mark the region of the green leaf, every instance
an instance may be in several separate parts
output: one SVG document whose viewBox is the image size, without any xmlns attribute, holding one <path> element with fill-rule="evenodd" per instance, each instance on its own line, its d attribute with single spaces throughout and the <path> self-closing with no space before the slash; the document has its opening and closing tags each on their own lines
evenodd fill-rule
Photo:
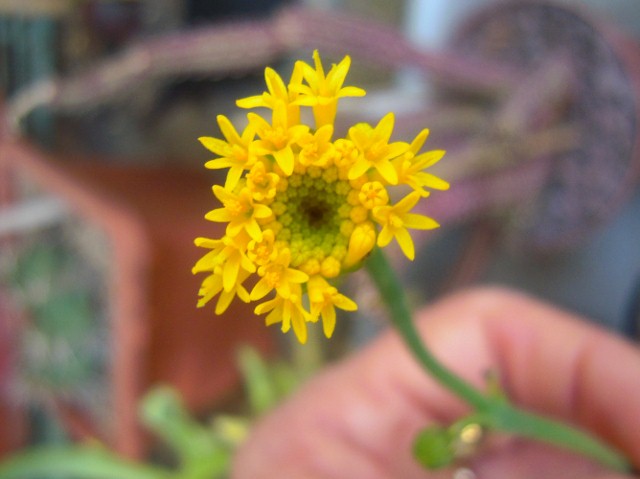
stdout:
<svg viewBox="0 0 640 479">
<path fill-rule="evenodd" d="M 46 447 L 34 449 L 15 455 L 0 463 L 0 479 L 28 479 L 58 474 L 69 479 L 164 479 L 173 476 L 169 471 L 151 466 L 135 463 L 119 457 L 100 447 L 92 446 L 63 446 L 61 447 Z"/>
<path fill-rule="evenodd" d="M 159 386 L 147 393 L 142 401 L 140 414 L 145 425 L 175 451 L 184 470 L 200 469 L 205 463 L 208 470 L 226 468 L 230 457 L 230 451 L 225 442 L 216 437 L 214 431 L 200 424 L 190 416 L 177 391 L 168 386 Z"/>
<path fill-rule="evenodd" d="M 267 364 L 255 349 L 246 346 L 241 348 L 238 353 L 238 363 L 243 376 L 251 410 L 255 414 L 260 415 L 273 407 L 280 399 L 280 395 L 272 379 L 270 370 Z"/>
</svg>

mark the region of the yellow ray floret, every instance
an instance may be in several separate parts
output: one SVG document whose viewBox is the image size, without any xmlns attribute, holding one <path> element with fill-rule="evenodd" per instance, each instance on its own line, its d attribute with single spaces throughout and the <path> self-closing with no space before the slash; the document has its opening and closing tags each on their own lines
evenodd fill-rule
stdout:
<svg viewBox="0 0 640 479">
<path fill-rule="evenodd" d="M 301 67 L 303 76 L 307 84 L 292 87 L 300 94 L 297 104 L 312 107 L 317 129 L 324 125 L 334 123 L 339 98 L 365 96 L 365 90 L 352 86 L 342 87 L 351 64 L 350 57 L 346 56 L 339 64 L 333 65 L 329 72 L 325 75 L 319 53 L 315 50 L 313 54 L 315 69 L 303 62 L 296 63 Z"/>
<path fill-rule="evenodd" d="M 401 200 L 395 205 L 391 206 L 387 205 L 374 208 L 373 213 L 376 220 L 382 227 L 378 237 L 377 245 L 380 247 L 386 247 L 394 237 L 397 240 L 404 254 L 412 261 L 415 256 L 413 240 L 408 232 L 407 228 L 420 229 L 433 229 L 439 226 L 435 220 L 425 216 L 408 212 L 417 204 L 421 196 L 419 193 L 414 191 Z"/>
<path fill-rule="evenodd" d="M 207 162 L 204 167 L 211 169 L 229 168 L 225 184 L 225 188 L 232 189 L 236 186 L 244 170 L 250 167 L 254 159 L 249 153 L 248 149 L 251 142 L 253 140 L 254 134 L 250 127 L 246 127 L 240 136 L 229 120 L 224 115 L 219 115 L 217 119 L 220 129 L 226 140 L 222 140 L 211 137 L 202 137 L 198 139 L 208 150 L 220 156 Z"/>
<path fill-rule="evenodd" d="M 374 128 L 364 123 L 356 125 L 349 130 L 349 136 L 360 153 L 356 161 L 351 167 L 348 174 L 350 179 L 359 178 L 373 167 L 384 179 L 389 185 L 395 185 L 399 182 L 397 172 L 390 161 L 408 151 L 409 145 L 404 142 L 389 143 L 394 123 L 394 113 L 387 113 Z"/>
<path fill-rule="evenodd" d="M 423 170 L 438 162 L 446 153 L 442 150 L 433 150 L 418 154 L 429 134 L 429 129 L 424 129 L 416 137 L 409 147 L 408 151 L 393 160 L 393 164 L 397 172 L 399 183 L 408 185 L 423 196 L 428 196 L 429 192 L 424 188 L 430 188 L 440 190 L 447 190 L 449 187 L 449 183 L 434 175 Z"/>
<path fill-rule="evenodd" d="M 265 81 L 268 91 L 261 94 L 237 100 L 236 104 L 242 108 L 252 108 L 263 107 L 273 110 L 282 103 L 286 105 L 287 120 L 289 127 L 300 123 L 300 107 L 297 101 L 299 95 L 298 91 L 302 84 L 302 64 L 296 63 L 289 83 L 287 87 L 279 74 L 274 70 L 268 67 L 265 70 Z"/>
<path fill-rule="evenodd" d="M 326 281 L 322 276 L 318 275 L 309 279 L 308 286 L 308 294 L 310 302 L 311 312 L 311 320 L 316 321 L 320 316 L 322 319 L 324 332 L 327 337 L 331 337 L 335 328 L 336 320 L 336 308 L 348 311 L 357 311 L 357 305 L 354 301 L 339 293 L 337 289 Z"/>
<path fill-rule="evenodd" d="M 267 325 L 279 323 L 284 332 L 292 330 L 301 343 L 307 341 L 307 323 L 321 321 L 325 335 L 329 338 L 334 332 L 338 310 L 355 311 L 358 305 L 338 290 L 336 282 L 344 273 L 359 267 L 374 247 L 386 247 L 395 239 L 406 256 L 413 260 L 415 249 L 409 230 L 435 228 L 438 224 L 432 219 L 411 211 L 428 193 L 427 188 L 447 189 L 448 183 L 423 170 L 442 158 L 443 151 L 421 151 L 429 130 L 421 131 L 412 142 L 393 141 L 394 115 L 388 113 L 374 126 L 362 123 L 349 128 L 348 137 L 334 139 L 334 123 L 339 99 L 346 96 L 361 96 L 366 93 L 360 88 L 344 85 L 351 61 L 348 56 L 325 72 L 318 52 L 313 53 L 313 66 L 301 61 L 296 62 L 288 83 L 270 67 L 265 70 L 266 92 L 238 100 L 238 106 L 244 108 L 267 108 L 271 115 L 266 118 L 254 112 L 247 113 L 247 125 L 241 133 L 221 114 L 217 119 L 223 138 L 203 137 L 199 141 L 217 156 L 206 163 L 207 168 L 229 170 L 224 186 L 215 185 L 212 192 L 222 205 L 208 212 L 205 219 L 223 225 L 223 234 L 217 238 L 197 238 L 196 245 L 208 250 L 192 269 L 194 273 L 207 274 L 200 287 L 198 307 L 217 297 L 215 312 L 221 315 L 236 298 L 247 303 L 259 303 L 254 308 L 255 314 L 264 315 Z M 314 126 L 301 123 L 302 108 L 310 108 L 315 118 Z M 403 188 L 412 191 L 394 205 L 391 201 Z"/>
</svg>

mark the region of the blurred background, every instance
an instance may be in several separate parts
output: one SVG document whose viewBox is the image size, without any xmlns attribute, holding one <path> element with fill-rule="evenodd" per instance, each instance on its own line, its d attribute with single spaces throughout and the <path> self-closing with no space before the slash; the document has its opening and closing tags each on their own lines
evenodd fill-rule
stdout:
<svg viewBox="0 0 640 479">
<path fill-rule="evenodd" d="M 434 172 L 452 183 L 451 191 L 432 193 L 422 211 L 442 222 L 442 229 L 416 238 L 420 251 L 414 264 L 396 263 L 417 306 L 448 292 L 476 284 L 501 284 L 518 288 L 578 313 L 635 341 L 640 319 L 640 137 L 640 10 L 636 0 L 543 1 L 347 0 L 23 0 L 0 0 L 0 416 L 0 455 L 30 445 L 98 438 L 125 455 L 143 458 L 149 445 L 137 419 L 139 398 L 154 384 L 169 384 L 182 394 L 187 410 L 200 416 L 220 408 L 239 409 L 242 395 L 236 359 L 237 346 L 247 343 L 266 356 L 277 356 L 288 347 L 242 304 L 220 317 L 195 308 L 199 280 L 189 272 L 199 255 L 192 238 L 219 234 L 202 216 L 214 207 L 210 188 L 221 176 L 201 166 L 210 158 L 196 138 L 217 135 L 215 116 L 222 113 L 241 123 L 244 113 L 235 109 L 235 99 L 262 91 L 264 66 L 272 65 L 286 77 L 295 58 L 310 60 L 315 47 L 330 62 L 351 54 L 353 66 L 348 82 L 367 88 L 366 100 L 345 101 L 338 118 L 344 128 L 358 121 L 376 121 L 387 111 L 397 112 L 396 139 L 408 140 L 425 126 L 432 131 L 425 148 L 449 151 Z M 363 344 L 385 326 L 381 313 L 374 307 L 340 323 L 339 338 L 326 352 L 329 361 Z M 361 305 L 372 293 L 365 277 L 355 275 L 348 287 Z"/>
</svg>

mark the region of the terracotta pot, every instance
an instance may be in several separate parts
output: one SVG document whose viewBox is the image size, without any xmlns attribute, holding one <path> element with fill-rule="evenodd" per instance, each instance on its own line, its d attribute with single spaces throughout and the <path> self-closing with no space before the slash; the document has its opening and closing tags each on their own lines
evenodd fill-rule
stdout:
<svg viewBox="0 0 640 479">
<path fill-rule="evenodd" d="M 25 412 L 9 393 L 8 389 L 16 372 L 16 346 L 17 328 L 20 322 L 18 313 L 7 295 L 0 291 L 0 415 L 3 419 L 0 429 L 0 457 L 25 445 L 27 434 L 27 420 Z"/>
<path fill-rule="evenodd" d="M 129 456 L 140 456 L 144 449 L 144 440 L 137 421 L 137 407 L 140 396 L 150 386 L 159 383 L 169 383 L 181 392 L 187 404 L 196 412 L 209 408 L 228 394 L 238 385 L 239 377 L 234 358 L 237 345 L 249 343 L 266 352 L 272 347 L 271 333 L 265 328 L 262 320 L 253 316 L 251 307 L 240 302 L 233 304 L 224 316 L 216 317 L 212 308 L 196 309 L 197 292 L 202 278 L 191 275 L 191 267 L 204 252 L 192 245 L 196 236 L 221 237 L 220 226 L 204 220 L 204 214 L 213 207 L 212 181 L 207 172 L 173 168 L 110 166 L 108 160 L 101 159 L 58 157 L 42 153 L 28 144 L 8 140 L 0 143 L 0 166 L 6 171 L 3 182 L 5 190 L 15 181 L 28 181 L 47 194 L 60 197 L 80 220 L 100 230 L 107 237 L 108 273 L 107 285 L 110 346 L 109 359 L 111 405 L 109 431 L 97 430 L 118 451 Z M 0 198 L 10 196 L 0 192 Z"/>
</svg>

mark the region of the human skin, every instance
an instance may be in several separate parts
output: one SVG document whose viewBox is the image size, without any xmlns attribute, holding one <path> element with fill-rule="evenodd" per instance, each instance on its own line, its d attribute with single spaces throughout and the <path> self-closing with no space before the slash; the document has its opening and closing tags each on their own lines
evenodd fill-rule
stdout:
<svg viewBox="0 0 640 479">
<path fill-rule="evenodd" d="M 640 352 L 636 347 L 580 318 L 515 292 L 494 288 L 485 288 L 455 294 L 418 313 L 418 326 L 421 334 L 435 355 L 446 365 L 479 388 L 484 387 L 487 370 L 497 373 L 510 400 L 522 407 L 585 428 L 621 450 L 637 468 L 640 463 Z M 422 469 L 411 456 L 412 441 L 419 430 L 432 423 L 448 424 L 468 412 L 466 405 L 445 390 L 419 368 L 395 333 L 390 331 L 346 360 L 329 367 L 302 387 L 297 394 L 260 421 L 234 460 L 233 479 L 329 479 L 452 478 L 456 468 L 431 473 Z M 520 439 L 499 438 L 489 441 L 482 451 L 464 464 L 478 479 L 559 478 L 616 478 L 620 477 L 574 455 Z"/>
</svg>

